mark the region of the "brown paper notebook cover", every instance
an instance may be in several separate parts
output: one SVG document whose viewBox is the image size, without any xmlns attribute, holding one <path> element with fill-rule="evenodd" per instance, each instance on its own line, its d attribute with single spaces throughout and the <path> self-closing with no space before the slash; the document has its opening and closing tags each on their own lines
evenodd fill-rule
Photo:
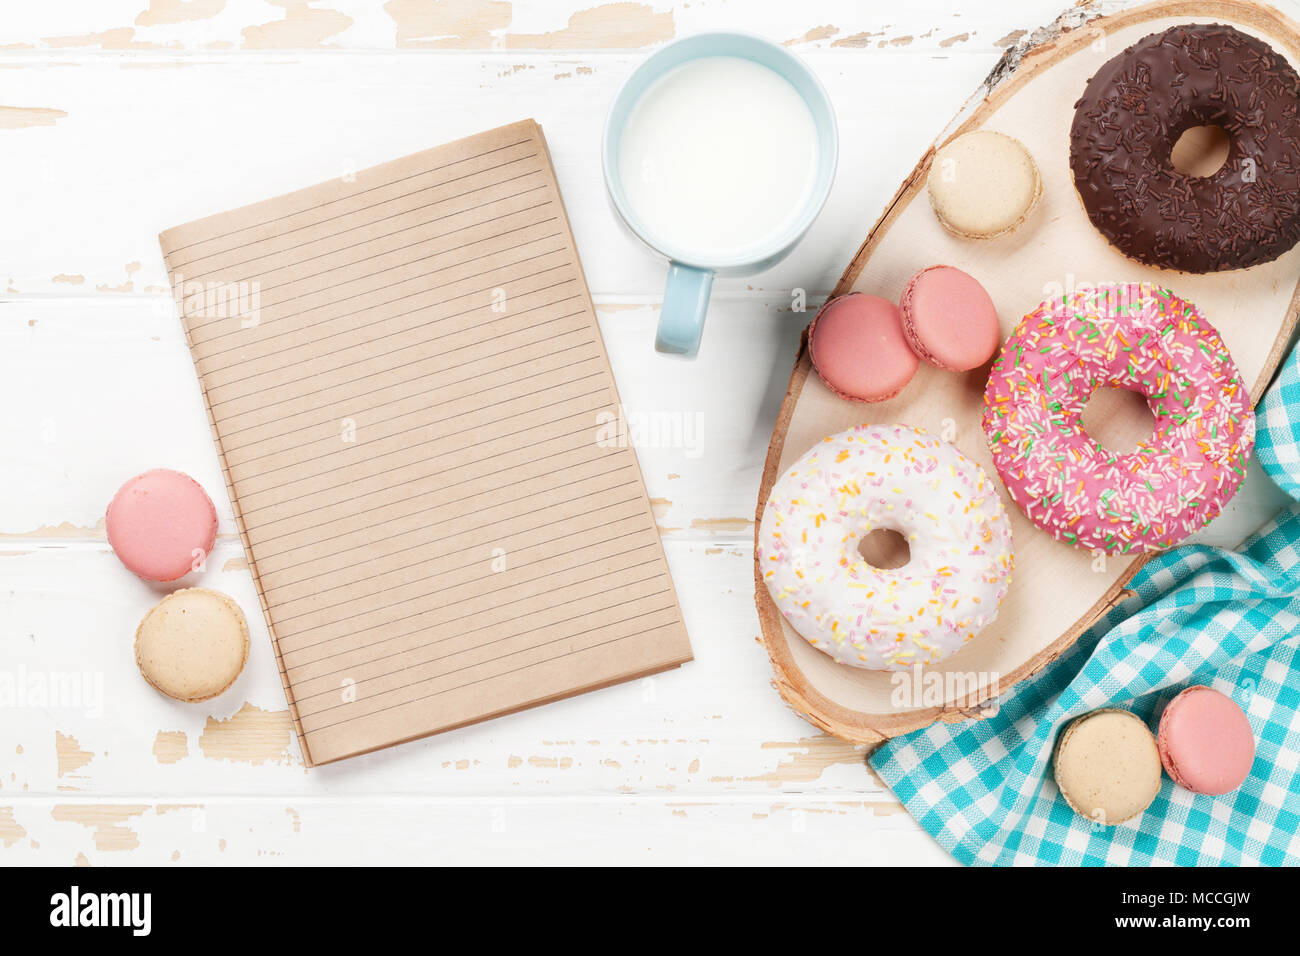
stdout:
<svg viewBox="0 0 1300 956">
<path fill-rule="evenodd" d="M 541 129 L 526 120 L 339 179 L 169 230 L 159 237 L 210 416 L 213 434 L 306 763 L 318 765 L 680 665 L 692 653 Z"/>
</svg>

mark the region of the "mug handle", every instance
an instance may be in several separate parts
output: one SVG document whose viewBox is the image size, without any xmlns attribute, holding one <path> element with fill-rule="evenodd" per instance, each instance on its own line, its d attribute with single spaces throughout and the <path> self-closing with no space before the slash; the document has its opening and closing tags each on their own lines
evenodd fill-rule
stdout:
<svg viewBox="0 0 1300 956">
<path fill-rule="evenodd" d="M 655 347 L 657 352 L 694 357 L 698 350 L 714 274 L 712 270 L 702 269 L 676 262 L 670 262 L 660 320 L 656 336 Z"/>
</svg>

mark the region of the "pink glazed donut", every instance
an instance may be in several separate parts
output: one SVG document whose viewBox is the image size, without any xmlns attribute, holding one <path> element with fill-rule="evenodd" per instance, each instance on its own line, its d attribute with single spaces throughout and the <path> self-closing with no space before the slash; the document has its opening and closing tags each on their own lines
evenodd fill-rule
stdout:
<svg viewBox="0 0 1300 956">
<path fill-rule="evenodd" d="M 1146 283 L 1084 289 L 1042 304 L 1023 319 L 994 362 L 986 390 L 983 424 L 996 468 L 1016 504 L 1033 523 L 1060 541 L 1113 555 L 1143 552 L 1171 547 L 1215 518 L 1240 485 L 1254 441 L 1255 424 L 1250 395 L 1220 336 L 1192 304 L 1163 289 Z M 1155 420 L 1152 437 L 1127 454 L 1111 453 L 1085 432 L 1080 415 L 1095 389 L 1110 386 L 1144 394 Z"/>
</svg>

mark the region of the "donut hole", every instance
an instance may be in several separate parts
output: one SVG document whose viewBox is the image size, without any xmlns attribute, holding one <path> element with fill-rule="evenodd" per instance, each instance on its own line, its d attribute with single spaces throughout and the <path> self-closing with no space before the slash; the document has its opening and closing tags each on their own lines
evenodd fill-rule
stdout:
<svg viewBox="0 0 1300 956">
<path fill-rule="evenodd" d="M 1169 160 L 1176 171 L 1190 177 L 1201 178 L 1212 176 L 1227 163 L 1230 150 L 1230 137 L 1222 127 L 1215 125 L 1200 125 L 1187 128 L 1174 143 Z"/>
<path fill-rule="evenodd" d="M 858 544 L 858 553 L 869 565 L 882 570 L 892 570 L 900 568 L 909 563 L 911 559 L 910 547 L 905 537 L 894 529 L 878 528 L 865 535 Z"/>
<path fill-rule="evenodd" d="M 1083 425 L 1088 434 L 1105 449 L 1116 454 L 1127 454 L 1136 450 L 1140 444 L 1151 440 L 1154 430 L 1154 417 L 1145 398 L 1141 393 L 1117 387 L 1100 387 L 1089 398 L 1082 412 Z"/>
</svg>

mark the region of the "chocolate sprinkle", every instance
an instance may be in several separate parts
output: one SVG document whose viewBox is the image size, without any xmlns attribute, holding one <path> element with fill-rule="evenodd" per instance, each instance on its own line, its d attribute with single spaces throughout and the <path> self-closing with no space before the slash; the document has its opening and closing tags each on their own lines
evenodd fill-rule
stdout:
<svg viewBox="0 0 1300 956">
<path fill-rule="evenodd" d="M 1090 80 L 1078 103 L 1071 130 L 1070 163 L 1076 187 L 1089 218 L 1106 239 L 1127 256 L 1145 264 L 1199 274 L 1237 269 L 1272 261 L 1300 242 L 1300 75 L 1268 44 L 1224 24 L 1177 26 L 1142 39 L 1106 63 Z M 1227 162 L 1210 177 L 1195 177 L 1177 171 L 1170 161 L 1171 150 L 1183 132 L 1194 126 L 1219 126 L 1230 140 Z"/>
</svg>

